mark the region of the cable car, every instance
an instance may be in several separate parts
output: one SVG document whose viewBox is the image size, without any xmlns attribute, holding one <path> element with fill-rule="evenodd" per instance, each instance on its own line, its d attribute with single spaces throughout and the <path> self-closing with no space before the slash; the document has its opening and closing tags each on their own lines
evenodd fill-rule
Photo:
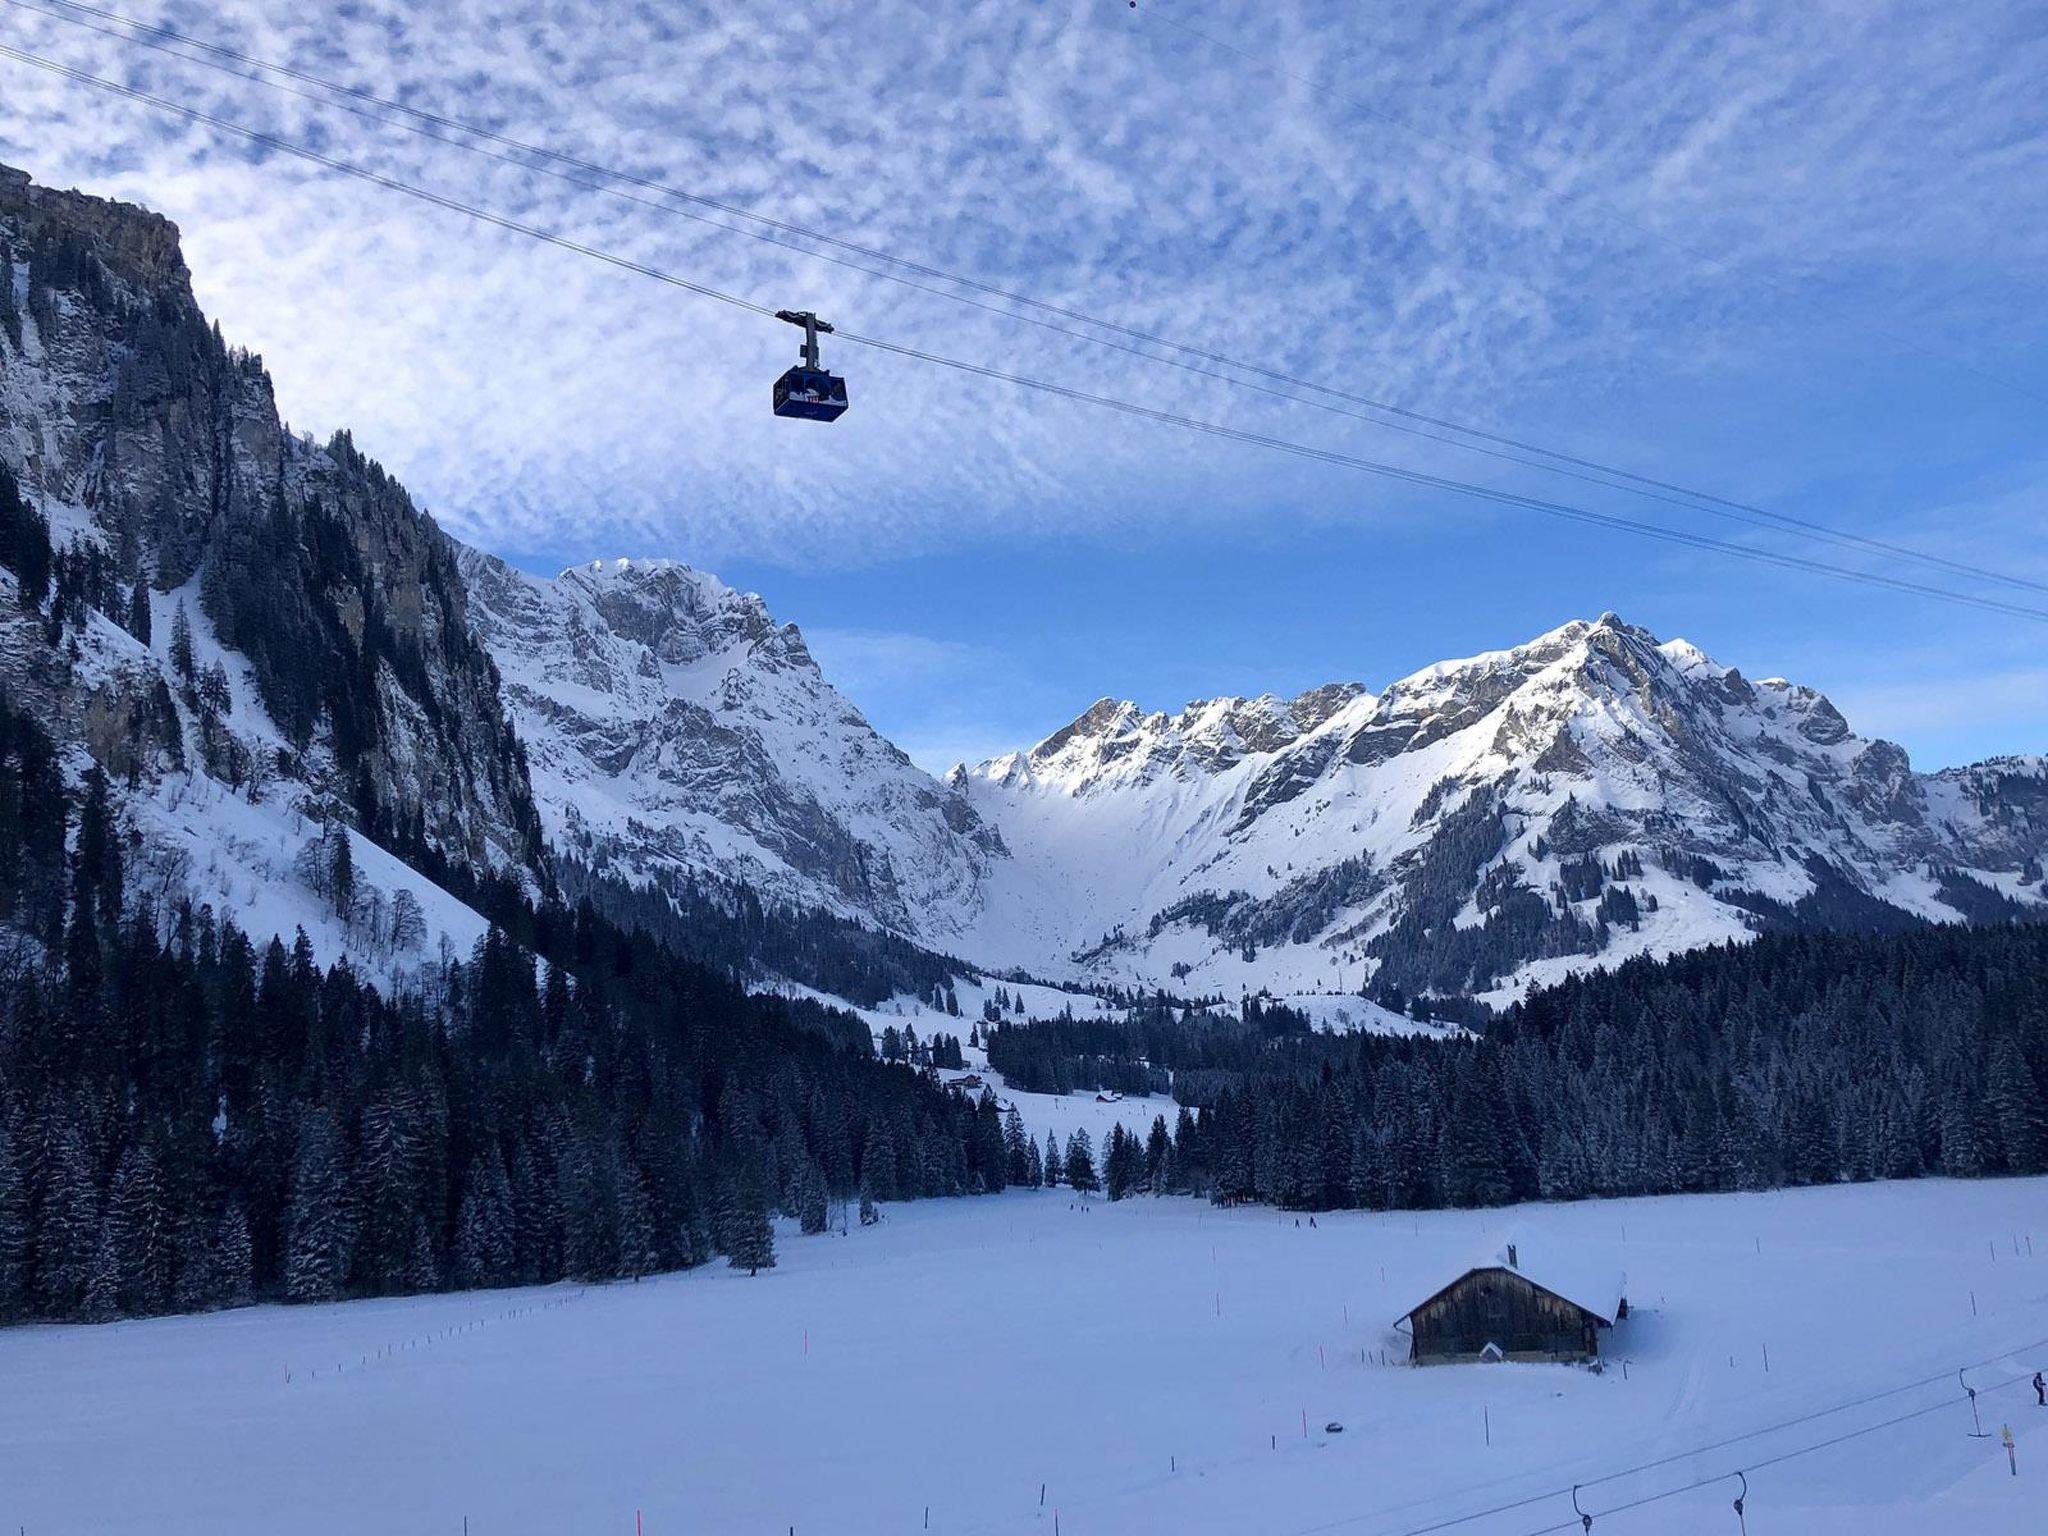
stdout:
<svg viewBox="0 0 2048 1536">
<path fill-rule="evenodd" d="M 834 331 L 831 325 L 818 319 L 812 312 L 777 311 L 777 318 L 805 329 L 801 363 L 788 369 L 774 384 L 773 409 L 777 416 L 830 422 L 848 410 L 848 395 L 845 380 L 821 368 L 817 335 Z"/>
</svg>

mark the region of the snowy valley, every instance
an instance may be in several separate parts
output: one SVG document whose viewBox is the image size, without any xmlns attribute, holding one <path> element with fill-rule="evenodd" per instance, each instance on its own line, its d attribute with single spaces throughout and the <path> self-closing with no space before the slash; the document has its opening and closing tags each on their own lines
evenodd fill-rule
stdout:
<svg viewBox="0 0 2048 1536">
<path fill-rule="evenodd" d="M 978 1532 L 1535 1536 L 1572 1531 L 2015 1536 L 2040 1529 L 2048 1247 L 2048 757 L 2008 757 L 1926 774 L 1803 684 L 1751 677 L 1610 612 L 1400 678 L 1155 710 L 1105 697 L 1031 746 L 937 776 L 918 767 L 825 675 L 790 616 L 678 559 L 602 556 L 546 576 L 454 540 L 344 431 L 319 444 L 285 425 L 263 365 L 206 322 L 167 220 L 0 170 L 0 1383 L 0 1523 L 26 1533 Z M 1411 1360 L 1416 1310 L 1466 1280 L 1511 1271 L 1580 1334 L 1514 1334 L 1490 1299 L 1457 1365 Z M 1627 1310 L 1592 1312 L 1530 1275 L 1625 1270 Z"/>
<path fill-rule="evenodd" d="M 288 1527 L 308 1535 L 536 1532 L 575 1536 L 726 1531 L 882 1533 L 1184 1533 L 1188 1536 L 1577 1532 L 1572 1483 L 1602 1536 L 1724 1536 L 1746 1473 L 1748 1530 L 1804 1536 L 2018 1536 L 2038 1530 L 2048 1437 L 2026 1379 L 2044 1360 L 2045 1183 L 1943 1182 L 1462 1212 L 1297 1216 L 1164 1199 L 1077 1208 L 1066 1191 L 893 1207 L 885 1223 L 790 1245 L 771 1282 L 719 1267 L 658 1279 L 0 1333 L 0 1443 L 12 1451 L 0 1512 L 29 1531 L 207 1533 Z M 1397 1318 L 1511 1233 L 1528 1254 L 1594 1255 L 1626 1270 L 1632 1315 L 1615 1329 L 1604 1373 L 1557 1365 L 1409 1368 Z M 1967 1366 L 1989 1439 L 1977 1439 L 1956 1369 Z M 2008 1422 L 2018 1434 L 2016 1479 L 1995 1434 Z"/>
</svg>

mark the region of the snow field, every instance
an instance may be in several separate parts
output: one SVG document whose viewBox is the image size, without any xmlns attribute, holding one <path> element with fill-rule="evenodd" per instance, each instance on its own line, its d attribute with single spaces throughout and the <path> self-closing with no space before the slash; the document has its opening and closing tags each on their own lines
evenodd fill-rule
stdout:
<svg viewBox="0 0 2048 1536">
<path fill-rule="evenodd" d="M 1066 1190 L 890 1207 L 880 1227 L 806 1239 L 783 1233 L 779 1268 L 756 1279 L 720 1267 L 636 1283 L 381 1301 L 0 1333 L 0 1525 L 41 1536 L 121 1532 L 449 1533 L 630 1533 L 733 1532 L 913 1532 L 1005 1532 L 1135 1533 L 1391 1536 L 1524 1497 L 1533 1503 L 1450 1530 L 1492 1536 L 1577 1527 L 1565 1489 L 1578 1481 L 1600 1536 L 1735 1532 L 1733 1470 L 1749 1466 L 1751 1533 L 2037 1532 L 2048 1504 L 2048 1440 L 2025 1380 L 2048 1352 L 2048 1180 L 1919 1183 L 1469 1212 L 1305 1217 L 1170 1199 L 1077 1205 Z M 1611 1254 L 1629 1270 L 1635 1315 L 1611 1336 L 1613 1370 L 1527 1365 L 1406 1368 L 1390 1323 L 1512 1228 L 1530 1261 L 1550 1246 Z M 1987 1429 L 2013 1423 L 2020 1476 L 2009 1476 L 1997 1439 L 1975 1440 L 1954 1368 L 1986 1360 L 1973 1372 Z M 1711 1443 L 1916 1381 L 1912 1388 L 1714 1450 Z M 1762 1462 L 1924 1407 L 1932 1412 L 1767 1468 Z M 1706 1477 L 1723 1481 L 1633 1510 L 1620 1506 Z M 1617 1479 L 1606 1473 L 1666 1455 L 1669 1464 Z"/>
</svg>

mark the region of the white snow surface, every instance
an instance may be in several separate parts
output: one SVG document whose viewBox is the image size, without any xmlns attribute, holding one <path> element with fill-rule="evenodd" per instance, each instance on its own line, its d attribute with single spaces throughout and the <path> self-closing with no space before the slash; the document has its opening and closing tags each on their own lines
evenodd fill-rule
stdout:
<svg viewBox="0 0 2048 1536">
<path fill-rule="evenodd" d="M 1422 1527 L 1489 1536 L 1571 1527 L 1574 1482 L 1600 1536 L 1734 1532 L 1735 1470 L 1749 1467 L 1748 1529 L 1808 1536 L 2029 1536 L 2041 1528 L 2048 1425 L 2025 1381 L 2048 1354 L 2048 1182 L 1914 1183 L 1469 1212 L 1301 1217 L 1172 1199 L 1077 1203 L 1066 1191 L 888 1207 L 880 1227 L 803 1239 L 783 1230 L 779 1267 L 756 1278 L 722 1268 L 585 1290 L 571 1286 L 0 1332 L 0 1527 L 75 1536 L 204 1536 L 284 1529 L 302 1536 L 492 1536 L 664 1536 L 680 1532 L 1033 1533 L 1293 1536 L 1332 1530 L 1388 1536 Z M 1525 1244 L 1620 1254 L 1630 1270 L 1632 1315 L 1604 1337 L 1612 1368 L 1382 1365 L 1402 1344 L 1387 1324 L 1512 1224 Z M 1955 1371 L 1966 1364 L 1990 1438 L 1976 1439 Z M 1515 1511 L 1446 1528 L 1437 1523 L 1527 1497 Z M 1995 1435 L 2009 1422 L 2017 1436 L 2015 1478 Z M 1698 1481 L 1706 1485 L 1632 1510 L 1621 1505 Z"/>
<path fill-rule="evenodd" d="M 1429 862 L 1450 819 L 1478 804 L 1497 805 L 1502 831 L 1455 923 L 1480 924 L 1479 879 L 1500 869 L 1549 902 L 1564 856 L 1641 857 L 1645 873 L 1620 883 L 1658 903 L 1635 928 L 1615 925 L 1601 950 L 1522 962 L 1491 993 L 1496 1002 L 1594 965 L 1746 938 L 1753 929 L 1724 892 L 1740 888 L 1792 903 L 1815 889 L 1808 859 L 1823 858 L 1852 884 L 1925 918 L 1953 920 L 1930 870 L 1959 867 L 2028 906 L 2047 902 L 2037 865 L 2047 826 L 2000 806 L 1999 780 L 2038 803 L 2048 764 L 2021 758 L 1936 776 L 1915 776 L 1898 747 L 1857 738 L 1820 693 L 1778 680 L 1753 684 L 1683 640 L 1666 642 L 1611 615 L 1567 624 L 1522 646 L 1431 666 L 1376 693 L 1339 683 L 1294 698 L 1201 700 L 1170 716 L 1107 698 L 1035 747 L 949 774 L 1008 847 L 960 951 L 986 963 L 1190 990 L 1355 991 L 1377 964 L 1364 950 L 1405 908 L 1405 876 Z M 1238 919 L 1295 914 L 1253 952 L 1177 906 L 1202 897 L 1235 907 Z M 1709 889 L 1664 864 L 1667 850 L 1711 856 L 1722 873 Z M 1595 901 L 1582 900 L 1575 915 L 1593 923 Z"/>
<path fill-rule="evenodd" d="M 489 555 L 461 551 L 473 625 L 500 668 L 549 841 L 629 881 L 669 872 L 742 881 L 762 896 L 883 924 L 913 938 L 943 946 L 975 901 L 988 861 L 1000 846 L 960 795 L 921 771 L 824 680 L 794 625 L 777 625 L 759 598 L 673 560 L 614 560 L 573 567 L 549 581 L 524 574 Z"/>
<path fill-rule="evenodd" d="M 1640 861 L 1642 871 L 1609 879 L 1636 897 L 1640 920 L 1600 926 L 1597 896 L 1568 904 L 1589 940 L 1523 944 L 1500 968 L 1458 981 L 1497 1002 L 1586 968 L 1749 937 L 1755 896 L 1790 904 L 1816 891 L 1818 862 L 1837 872 L 1839 887 L 1932 919 L 1955 919 L 1938 876 L 1957 868 L 2021 906 L 2048 905 L 2039 866 L 2048 845 L 2048 762 L 2016 758 L 1936 776 L 1915 775 L 1898 747 L 1857 738 L 1824 696 L 1780 679 L 1754 684 L 1684 640 L 1664 641 L 1611 615 L 1567 624 L 1523 645 L 1426 668 L 1379 691 L 1340 682 L 1296 696 L 1200 700 L 1172 715 L 1105 698 L 1034 747 L 932 780 L 907 760 L 821 674 L 793 626 L 778 625 L 758 598 L 673 561 L 600 561 L 544 582 L 467 551 L 472 620 L 504 674 L 548 836 L 558 846 L 631 880 L 672 874 L 740 881 L 773 898 L 875 923 L 975 966 L 1082 986 L 1165 987 L 1182 996 L 1360 994 L 1384 963 L 1372 947 L 1432 888 L 1461 893 L 1456 929 L 1485 925 L 1512 891 L 1561 914 L 1566 860 Z"/>
<path fill-rule="evenodd" d="M 147 775 L 133 786 L 116 781 L 112 792 L 134 838 L 124 855 L 130 880 L 166 914 L 181 896 L 234 920 L 260 951 L 274 937 L 289 945 L 303 929 L 321 965 L 344 960 L 363 978 L 388 988 L 406 984 L 450 955 L 467 956 L 488 925 L 481 914 L 372 841 L 336 823 L 336 835 L 347 836 L 357 876 L 356 900 L 346 915 L 309 883 L 309 865 L 322 862 L 317 845 L 322 837 L 321 804 L 304 781 L 277 772 L 285 740 L 264 708 L 246 659 L 218 640 L 199 605 L 196 581 L 174 592 L 152 594 L 152 645 L 147 647 L 95 610 L 76 637 L 75 669 L 87 689 L 163 677 L 187 743 L 186 768 Z M 175 616 L 185 613 L 197 669 L 220 665 L 232 700 L 220 726 L 241 743 L 252 766 L 250 781 L 234 787 L 205 770 L 195 715 L 181 697 L 169 658 Z M 421 930 L 406 943 L 392 942 L 392 909 L 401 892 L 417 903 Z M 82 745 L 67 749 L 66 772 L 80 780 L 91 763 Z M 0 572 L 0 602 L 14 603 L 12 576 Z"/>
</svg>

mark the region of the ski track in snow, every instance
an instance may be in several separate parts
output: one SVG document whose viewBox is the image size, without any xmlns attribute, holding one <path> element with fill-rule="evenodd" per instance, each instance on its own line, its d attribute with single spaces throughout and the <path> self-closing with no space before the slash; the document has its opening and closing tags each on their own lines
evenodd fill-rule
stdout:
<svg viewBox="0 0 2048 1536">
<path fill-rule="evenodd" d="M 1733 1531 L 1734 1469 L 1927 1405 L 1935 1412 L 1750 1476 L 1750 1530 L 1828 1536 L 2038 1532 L 2048 1441 L 2025 1381 L 2043 1355 L 2008 1353 L 2048 1333 L 2048 1179 L 1963 1184 L 1943 1181 L 1462 1212 L 1304 1217 L 1166 1198 L 1078 1205 L 1066 1190 L 888 1207 L 879 1227 L 805 1239 L 783 1230 L 780 1267 L 756 1279 L 719 1267 L 634 1283 L 385 1300 L 0 1333 L 0 1527 L 39 1533 L 458 1533 L 622 1533 L 719 1532 L 908 1532 L 990 1532 L 1120 1533 L 1397 1533 L 1535 1494 L 1546 1498 L 1457 1532 L 1510 1536 L 1576 1523 L 1563 1489 L 1581 1481 L 1600 1536 Z M 1498 1241 L 1511 1224 L 1526 1253 L 1608 1254 L 1628 1269 L 1634 1314 L 1607 1342 L 1628 1374 L 1552 1365 L 1382 1367 L 1378 1351 L 1400 1349 L 1389 1322 Z M 1938 1374 L 1914 1390 L 1615 1481 L 1602 1474 Z M 1954 1367 L 2003 1356 L 1973 1373 L 1987 1428 L 2015 1427 L 2020 1476 L 2010 1477 L 1996 1439 L 1974 1440 Z M 1633 1511 L 1626 1502 L 1710 1476 L 1711 1486 Z"/>
</svg>

